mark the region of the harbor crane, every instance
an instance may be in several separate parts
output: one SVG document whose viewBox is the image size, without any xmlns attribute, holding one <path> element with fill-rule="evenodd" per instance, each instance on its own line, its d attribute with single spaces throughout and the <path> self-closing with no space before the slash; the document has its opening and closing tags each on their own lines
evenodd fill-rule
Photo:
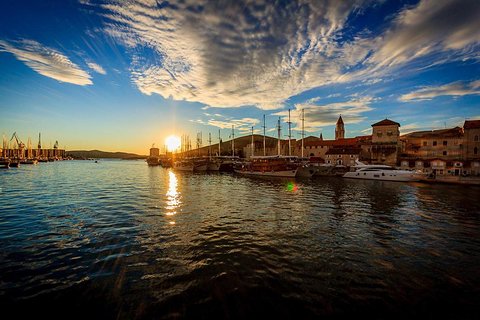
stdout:
<svg viewBox="0 0 480 320">
<path fill-rule="evenodd" d="M 23 149 L 25 148 L 25 144 L 19 139 L 17 134 L 15 133 L 17 132 L 14 132 L 10 140 L 11 141 L 15 138 L 17 145 L 19 149 Z"/>
</svg>

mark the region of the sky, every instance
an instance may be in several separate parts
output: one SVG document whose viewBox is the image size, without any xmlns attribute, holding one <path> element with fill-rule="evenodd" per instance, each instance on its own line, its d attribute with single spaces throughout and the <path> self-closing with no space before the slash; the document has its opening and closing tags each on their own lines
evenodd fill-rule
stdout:
<svg viewBox="0 0 480 320">
<path fill-rule="evenodd" d="M 68 150 L 95 149 L 146 154 L 153 143 L 161 147 L 168 135 L 189 135 L 193 142 L 201 131 L 205 146 L 210 132 L 213 144 L 218 141 L 219 130 L 223 140 L 229 139 L 233 124 L 236 136 L 249 134 L 253 125 L 255 133 L 262 133 L 263 114 L 266 118 L 266 133 L 275 137 L 278 118 L 282 120 L 282 139 L 288 134 L 288 110 L 291 110 L 292 138 L 301 138 L 301 109 L 305 110 L 305 134 L 333 139 L 336 120 L 341 115 L 345 123 L 346 137 L 370 134 L 372 123 L 388 118 L 400 123 L 402 133 L 463 125 L 464 119 L 480 119 L 480 0 L 369 1 L 365 0 L 232 1 L 88 0 L 3 0 L 0 15 L 0 132 L 9 138 L 15 130 L 24 143 L 30 136 L 35 146 L 41 131 L 43 146 L 48 147 L 57 142 Z"/>
</svg>

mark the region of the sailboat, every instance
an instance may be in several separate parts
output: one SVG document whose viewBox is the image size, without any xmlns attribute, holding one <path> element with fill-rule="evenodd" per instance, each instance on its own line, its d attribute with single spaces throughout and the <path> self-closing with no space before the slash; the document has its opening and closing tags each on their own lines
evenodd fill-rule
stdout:
<svg viewBox="0 0 480 320">
<path fill-rule="evenodd" d="M 296 163 L 292 161 L 291 157 L 285 157 L 281 155 L 281 147 L 280 132 L 281 134 L 280 117 L 278 123 L 278 154 L 275 156 L 251 156 L 249 162 L 242 165 L 238 168 L 235 169 L 235 172 L 245 175 L 255 176 L 278 177 L 283 177 L 294 178 L 297 173 L 298 167 Z M 264 143 L 264 154 L 266 153 Z"/>
</svg>

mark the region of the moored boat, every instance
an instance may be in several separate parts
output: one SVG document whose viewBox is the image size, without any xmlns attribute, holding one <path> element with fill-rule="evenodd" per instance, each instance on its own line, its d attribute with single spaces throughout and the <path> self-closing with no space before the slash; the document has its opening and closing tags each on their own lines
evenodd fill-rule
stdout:
<svg viewBox="0 0 480 320">
<path fill-rule="evenodd" d="M 193 172 L 194 170 L 194 165 L 193 161 L 189 160 L 178 160 L 173 163 L 173 167 L 175 170 L 182 171 L 188 171 Z"/>
<path fill-rule="evenodd" d="M 396 168 L 386 165 L 368 165 L 357 161 L 357 165 L 355 167 L 355 171 L 348 172 L 343 175 L 344 178 L 363 179 L 377 180 L 390 181 L 420 181 L 420 175 L 412 171 L 395 169 Z"/>
<path fill-rule="evenodd" d="M 1 159 L 0 162 L 0 168 L 9 168 L 10 166 L 10 160 L 8 159 Z"/>
<path fill-rule="evenodd" d="M 290 161 L 288 157 L 274 156 L 256 156 L 250 158 L 250 162 L 244 164 L 240 167 L 235 169 L 235 172 L 240 174 L 247 175 L 257 176 L 280 177 L 287 177 L 294 178 L 296 175 L 298 170 L 298 166 Z"/>
</svg>

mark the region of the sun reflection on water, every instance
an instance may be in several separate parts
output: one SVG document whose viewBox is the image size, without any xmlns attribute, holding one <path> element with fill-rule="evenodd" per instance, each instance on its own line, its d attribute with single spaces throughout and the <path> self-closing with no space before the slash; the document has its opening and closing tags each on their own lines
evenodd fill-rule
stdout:
<svg viewBox="0 0 480 320">
<path fill-rule="evenodd" d="M 180 204 L 181 203 L 180 198 L 180 193 L 178 190 L 178 181 L 176 176 L 174 172 L 170 170 L 169 173 L 169 185 L 168 190 L 166 194 L 167 199 L 166 200 L 166 205 L 165 207 L 167 216 L 171 216 L 175 215 Z"/>
</svg>

